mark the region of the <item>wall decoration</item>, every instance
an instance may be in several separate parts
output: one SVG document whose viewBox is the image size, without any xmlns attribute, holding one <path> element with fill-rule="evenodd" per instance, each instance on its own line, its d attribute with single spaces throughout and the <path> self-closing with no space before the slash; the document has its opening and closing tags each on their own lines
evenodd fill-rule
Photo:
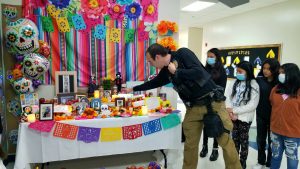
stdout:
<svg viewBox="0 0 300 169">
<path fill-rule="evenodd" d="M 40 104 L 39 113 L 39 119 L 40 121 L 53 120 L 53 113 L 54 109 L 53 104 L 49 103 L 42 103 Z"/>
<path fill-rule="evenodd" d="M 116 127 L 114 128 L 102 128 L 101 130 L 101 134 L 100 132 L 101 138 L 99 139 L 103 142 L 112 141 L 118 141 L 122 139 L 122 128 L 120 127 Z"/>
<path fill-rule="evenodd" d="M 144 136 L 145 135 L 153 134 L 154 133 L 162 130 L 160 122 L 160 119 L 155 119 L 157 120 L 153 120 L 142 124 Z"/>
<path fill-rule="evenodd" d="M 146 32 L 145 30 L 145 26 L 143 21 L 140 21 L 138 31 L 138 40 L 140 41 L 144 41 L 148 39 L 149 39 L 149 32 Z"/>
<path fill-rule="evenodd" d="M 74 28 L 77 30 L 82 30 L 86 29 L 87 26 L 86 25 L 82 16 L 82 15 L 77 14 L 72 16 L 72 20 L 74 25 Z"/>
<path fill-rule="evenodd" d="M 81 8 L 82 12 L 86 14 L 89 18 L 97 19 L 98 18 L 102 15 L 106 14 L 108 9 L 108 4 L 107 0 L 81 0 Z"/>
<path fill-rule="evenodd" d="M 126 5 L 125 13 L 130 20 L 131 18 L 131 20 L 139 18 L 140 15 L 142 10 L 140 4 L 135 2 L 131 4 L 127 6 Z"/>
<path fill-rule="evenodd" d="M 16 7 L 9 6 L 5 6 L 5 8 L 3 10 L 3 15 L 8 19 L 12 19 L 16 18 L 18 12 L 17 11 Z"/>
<path fill-rule="evenodd" d="M 59 31 L 62 32 L 70 32 L 70 28 L 67 17 L 59 17 L 57 18 L 56 18 Z"/>
<path fill-rule="evenodd" d="M 149 32 L 149 38 L 152 39 L 156 39 L 157 37 L 157 22 L 153 22 L 155 23 L 145 23 L 145 31 Z"/>
<path fill-rule="evenodd" d="M 97 142 L 99 141 L 100 133 L 100 128 L 83 127 L 79 127 L 77 140 L 80 141 L 82 141 L 86 143 Z"/>
<path fill-rule="evenodd" d="M 32 80 L 28 78 L 24 77 L 18 79 L 12 82 L 14 83 L 12 84 L 13 88 L 16 92 L 18 94 L 23 94 L 30 93 L 34 92 L 34 89 Z"/>
<path fill-rule="evenodd" d="M 123 137 L 124 140 L 130 140 L 135 139 L 142 136 L 142 126 L 141 124 L 137 124 L 137 125 L 126 126 L 122 127 Z"/>
<path fill-rule="evenodd" d="M 146 22 L 152 22 L 157 21 L 158 17 L 158 5 L 159 1 L 157 0 L 141 0 L 141 4 L 143 8 L 143 20 Z"/>
<path fill-rule="evenodd" d="M 172 52 L 173 51 L 177 50 L 177 42 L 171 37 L 166 37 L 164 38 L 159 40 L 158 43 L 165 47 L 165 48 L 169 48 Z"/>
<path fill-rule="evenodd" d="M 42 16 L 41 20 L 42 18 L 42 27 L 44 32 L 54 32 L 54 27 L 53 26 L 51 17 L 43 16 Z"/>
<path fill-rule="evenodd" d="M 77 75 L 75 71 L 58 71 L 56 72 L 55 73 L 55 82 L 56 94 L 67 93 L 76 93 L 77 91 Z"/>
<path fill-rule="evenodd" d="M 116 43 L 120 43 L 121 34 L 121 30 L 116 28 L 112 28 L 110 34 L 110 39 L 111 41 Z"/>
<path fill-rule="evenodd" d="M 18 136 L 18 130 L 11 130 L 9 133 L 9 137 L 8 135 L 9 139 L 9 140 L 11 143 L 16 145 L 17 144 Z"/>
<path fill-rule="evenodd" d="M 47 5 L 46 10 L 47 8 L 48 15 L 49 13 L 51 17 L 52 16 L 54 18 L 56 18 L 60 15 L 61 11 L 60 9 L 55 9 L 57 8 L 53 5 Z"/>
<path fill-rule="evenodd" d="M 23 72 L 25 76 L 31 79 L 39 79 L 49 68 L 50 64 L 48 60 L 43 56 L 39 54 L 35 53 L 31 53 L 24 55 L 25 57 L 23 61 Z"/>
<path fill-rule="evenodd" d="M 71 0 L 48 0 L 57 8 L 62 9 L 68 7 L 68 5 L 69 5 Z"/>
<path fill-rule="evenodd" d="M 124 17 L 125 10 L 125 6 L 122 6 L 118 4 L 111 4 L 111 6 L 108 11 L 109 15 L 110 15 L 111 19 L 113 19 L 117 20 L 122 21 L 122 20 Z"/>
<path fill-rule="evenodd" d="M 220 55 L 223 59 L 225 61 L 224 66 L 226 70 L 227 76 L 227 77 L 232 78 L 234 78 L 236 74 L 236 66 L 239 62 L 244 61 L 248 61 L 254 65 L 254 72 L 255 76 L 258 74 L 261 69 L 262 64 L 266 59 L 270 59 L 271 58 L 276 59 L 280 62 L 281 48 L 281 44 L 269 44 L 265 45 L 258 45 L 242 46 L 219 48 L 220 52 Z"/>
<path fill-rule="evenodd" d="M 8 112 L 12 114 L 16 117 L 19 117 L 20 116 L 22 111 L 21 112 L 21 108 L 20 101 L 16 99 L 12 99 L 14 100 L 9 100 L 7 104 L 7 108 Z"/>
<path fill-rule="evenodd" d="M 95 38 L 103 40 L 106 38 L 106 29 L 107 31 L 106 26 L 100 24 L 96 26 L 94 36 Z"/>
<path fill-rule="evenodd" d="M 135 32 L 135 30 L 133 29 L 126 29 L 125 32 L 125 43 L 127 43 L 134 42 Z"/>
<path fill-rule="evenodd" d="M 76 138 L 78 130 L 79 127 L 77 126 L 61 123 L 56 123 L 55 130 L 54 128 L 53 136 L 73 140 Z"/>
</svg>

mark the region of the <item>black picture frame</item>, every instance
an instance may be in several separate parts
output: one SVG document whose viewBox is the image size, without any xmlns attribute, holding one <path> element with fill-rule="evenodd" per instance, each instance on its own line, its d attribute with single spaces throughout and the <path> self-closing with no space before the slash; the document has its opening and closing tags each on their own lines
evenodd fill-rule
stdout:
<svg viewBox="0 0 300 169">
<path fill-rule="evenodd" d="M 75 71 L 56 71 L 55 74 L 55 81 L 56 95 L 64 93 L 76 93 L 77 91 L 77 72 Z"/>
<path fill-rule="evenodd" d="M 126 103 L 125 98 L 121 97 L 117 98 L 115 98 L 115 106 L 118 107 L 125 107 L 126 105 Z"/>
<path fill-rule="evenodd" d="M 39 109 L 39 120 L 42 121 L 49 121 L 53 120 L 54 116 L 53 118 L 54 115 L 53 113 L 54 111 L 54 105 L 51 103 L 41 103 Z"/>
<path fill-rule="evenodd" d="M 75 98 L 75 93 L 61 93 L 63 94 L 59 94 L 57 95 L 58 99 L 58 104 L 65 104 L 70 100 L 75 100 L 76 96 Z"/>
</svg>

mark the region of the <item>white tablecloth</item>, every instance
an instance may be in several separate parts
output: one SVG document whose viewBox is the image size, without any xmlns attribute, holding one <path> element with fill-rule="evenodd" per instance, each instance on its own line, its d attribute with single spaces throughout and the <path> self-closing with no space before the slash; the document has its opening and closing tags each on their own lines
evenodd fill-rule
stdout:
<svg viewBox="0 0 300 169">
<path fill-rule="evenodd" d="M 16 159 L 14 169 L 23 169 L 28 167 L 30 163 L 41 163 L 81 158 L 99 156 L 130 153 L 163 149 L 178 149 L 181 144 L 181 124 L 175 127 L 157 132 L 146 136 L 145 135 L 133 140 L 125 140 L 110 142 L 101 142 L 85 143 L 81 141 L 64 139 L 63 138 L 53 137 L 53 130 L 49 133 L 42 133 L 28 128 L 29 123 L 21 123 L 19 127 L 19 133 L 17 146 Z M 102 128 L 109 127 L 120 127 L 129 125 L 140 124 L 155 119 L 154 117 L 140 116 L 141 117 L 121 118 L 93 119 L 94 120 L 84 120 L 62 121 L 65 123 L 81 126 Z"/>
</svg>

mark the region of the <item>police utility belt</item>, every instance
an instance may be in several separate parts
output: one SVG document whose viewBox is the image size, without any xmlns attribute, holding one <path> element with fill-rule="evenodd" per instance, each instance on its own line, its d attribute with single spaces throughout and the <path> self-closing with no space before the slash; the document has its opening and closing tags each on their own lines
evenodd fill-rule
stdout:
<svg viewBox="0 0 300 169">
<path fill-rule="evenodd" d="M 212 104 L 210 103 L 214 101 L 217 102 L 225 101 L 226 99 L 226 97 L 222 94 L 224 93 L 222 93 L 216 89 L 217 90 L 213 90 L 213 91 L 206 94 L 198 98 L 194 99 L 190 101 L 183 101 L 186 106 L 189 107 L 198 106 L 202 106 Z"/>
</svg>

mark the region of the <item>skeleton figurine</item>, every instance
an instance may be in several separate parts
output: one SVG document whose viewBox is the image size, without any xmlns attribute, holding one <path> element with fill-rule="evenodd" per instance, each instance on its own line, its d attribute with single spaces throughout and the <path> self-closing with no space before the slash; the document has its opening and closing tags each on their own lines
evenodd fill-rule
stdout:
<svg viewBox="0 0 300 169">
<path fill-rule="evenodd" d="M 117 85 L 118 93 L 121 91 L 122 81 L 122 77 L 120 72 L 119 71 L 116 75 L 115 83 L 116 87 Z"/>
<path fill-rule="evenodd" d="M 110 117 L 111 112 L 110 111 L 108 107 L 108 105 L 104 104 L 102 104 L 101 107 L 101 111 L 100 116 L 103 116 Z"/>
</svg>

